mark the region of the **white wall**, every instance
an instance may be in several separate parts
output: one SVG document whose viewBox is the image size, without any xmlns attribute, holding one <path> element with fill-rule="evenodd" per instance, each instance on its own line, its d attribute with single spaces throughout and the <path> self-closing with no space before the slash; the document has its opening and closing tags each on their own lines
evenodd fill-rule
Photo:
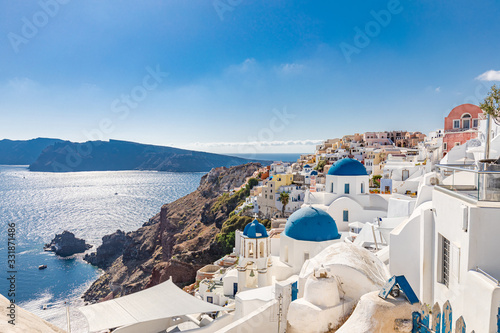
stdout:
<svg viewBox="0 0 500 333">
<path fill-rule="evenodd" d="M 420 218 L 421 210 L 413 213 L 411 217 L 407 219 L 390 233 L 390 259 L 389 263 L 391 275 L 405 275 L 410 285 L 418 296 L 420 292 L 420 271 L 419 267 L 420 257 Z"/>
<path fill-rule="evenodd" d="M 277 318 L 278 308 L 278 302 L 275 300 L 264 304 L 244 317 L 236 320 L 232 323 L 216 331 L 218 333 L 243 333 L 266 332 L 277 332 L 278 328 L 278 322 Z M 274 317 L 276 317 L 275 321 L 269 320 Z M 212 329 L 205 332 L 214 332 Z"/>
<path fill-rule="evenodd" d="M 318 242 L 302 241 L 293 239 L 289 237 L 283 233 L 279 236 L 281 237 L 280 244 L 280 260 L 286 263 L 292 267 L 293 274 L 299 273 L 305 261 L 304 256 L 305 252 L 309 253 L 309 258 L 313 258 L 315 256 L 327 247 L 337 242 L 341 241 L 340 239 L 328 241 Z M 288 247 L 288 256 L 286 250 Z"/>
<path fill-rule="evenodd" d="M 351 195 L 362 194 L 361 189 L 361 184 L 364 184 L 364 193 L 369 193 L 369 176 L 337 176 L 327 175 L 325 184 L 326 188 L 326 192 L 339 194 L 345 194 L 345 184 L 349 184 L 349 194 Z M 333 193 L 332 191 L 332 183 L 333 184 Z"/>
<path fill-rule="evenodd" d="M 335 221 L 337 225 L 338 230 L 343 232 L 349 230 L 349 223 L 356 222 L 356 221 L 363 222 L 372 222 L 374 218 L 383 217 L 387 216 L 386 210 L 367 209 L 356 200 L 348 196 L 344 196 L 337 199 L 331 203 L 327 210 L 327 211 L 332 217 Z M 344 222 L 343 219 L 343 214 L 344 210 L 348 210 L 348 220 L 350 221 Z"/>
<path fill-rule="evenodd" d="M 414 209 L 416 200 L 412 198 L 406 197 L 395 196 L 390 198 L 388 202 L 388 206 L 387 217 L 406 217 L 410 216 Z"/>
</svg>

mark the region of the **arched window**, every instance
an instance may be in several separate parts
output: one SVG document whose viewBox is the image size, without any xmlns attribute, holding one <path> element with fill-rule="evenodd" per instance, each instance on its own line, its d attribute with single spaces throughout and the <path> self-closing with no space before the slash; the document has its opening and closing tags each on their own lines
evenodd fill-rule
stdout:
<svg viewBox="0 0 500 333">
<path fill-rule="evenodd" d="M 261 258 L 265 257 L 265 245 L 263 241 L 261 241 L 259 247 L 259 255 Z"/>
<path fill-rule="evenodd" d="M 462 128 L 467 129 L 469 129 L 471 124 L 470 125 L 471 119 L 471 115 L 469 114 L 464 114 L 461 116 L 462 120 Z"/>
<path fill-rule="evenodd" d="M 249 243 L 249 248 L 248 257 L 250 258 L 254 258 L 255 251 L 254 249 L 254 245 L 253 243 Z"/>
</svg>

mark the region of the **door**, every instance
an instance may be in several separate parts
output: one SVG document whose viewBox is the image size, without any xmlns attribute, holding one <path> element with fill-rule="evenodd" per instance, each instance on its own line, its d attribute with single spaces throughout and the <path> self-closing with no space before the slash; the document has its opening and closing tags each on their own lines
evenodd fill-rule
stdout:
<svg viewBox="0 0 500 333">
<path fill-rule="evenodd" d="M 233 295 L 237 295 L 236 294 L 238 290 L 238 283 L 233 283 Z"/>
</svg>

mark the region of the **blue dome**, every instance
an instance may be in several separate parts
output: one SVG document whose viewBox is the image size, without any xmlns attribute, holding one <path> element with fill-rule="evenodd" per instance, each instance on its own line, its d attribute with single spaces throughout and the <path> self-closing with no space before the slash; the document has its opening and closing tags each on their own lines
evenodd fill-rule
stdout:
<svg viewBox="0 0 500 333">
<path fill-rule="evenodd" d="M 268 237 L 267 231 L 264 225 L 260 223 L 259 223 L 257 219 L 254 219 L 251 223 L 247 224 L 244 229 L 243 235 L 249 238 L 261 238 Z"/>
<path fill-rule="evenodd" d="M 310 173 L 311 177 L 313 175 L 318 175 L 318 172 L 315 170 L 314 170 Z"/>
<path fill-rule="evenodd" d="M 303 167 L 306 168 L 310 168 L 310 166 L 311 165 L 307 164 Z"/>
<path fill-rule="evenodd" d="M 346 158 L 338 161 L 329 168 L 328 175 L 341 176 L 366 176 L 367 174 L 366 169 L 362 163 L 355 159 Z"/>
<path fill-rule="evenodd" d="M 289 237 L 297 240 L 308 241 L 316 241 L 316 242 L 333 240 L 341 238 L 338 232 L 337 226 L 333 218 L 323 210 L 309 206 L 307 206 L 293 213 L 288 219 L 285 226 L 284 234 Z"/>
</svg>

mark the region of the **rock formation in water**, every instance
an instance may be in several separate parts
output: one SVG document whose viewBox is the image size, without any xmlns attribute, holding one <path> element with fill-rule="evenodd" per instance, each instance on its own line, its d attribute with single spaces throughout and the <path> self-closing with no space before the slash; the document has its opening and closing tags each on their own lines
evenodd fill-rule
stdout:
<svg viewBox="0 0 500 333">
<path fill-rule="evenodd" d="M 91 248 L 93 245 L 86 244 L 85 240 L 76 238 L 74 234 L 68 231 L 64 231 L 60 234 L 56 234 L 55 238 L 50 243 L 45 245 L 44 249 L 48 251 L 53 251 L 58 255 L 64 257 L 70 256 L 77 253 L 82 253 Z"/>
<path fill-rule="evenodd" d="M 125 295 L 158 284 L 172 277 L 173 282 L 181 286 L 193 283 L 198 269 L 216 260 L 232 250 L 234 239 L 234 229 L 243 227 L 253 219 L 248 216 L 229 215 L 249 194 L 249 188 L 244 188 L 231 195 L 226 191 L 241 186 L 261 166 L 257 162 L 228 168 L 223 167 L 214 169 L 202 177 L 198 189 L 186 196 L 163 206 L 160 212 L 136 231 L 125 234 L 118 232 L 103 238 L 103 242 L 94 255 L 87 256 L 88 261 L 106 269 L 105 273 L 84 293 L 85 301 L 95 301 Z M 117 257 L 111 264 L 110 259 Z"/>
<path fill-rule="evenodd" d="M 91 141 L 83 143 L 63 142 L 55 144 L 46 148 L 34 163 L 30 165 L 30 171 L 59 172 L 88 171 L 148 170 L 179 172 L 206 172 L 214 168 L 223 166 L 230 167 L 250 162 L 250 160 L 237 157 L 161 146 L 149 145 L 123 141 L 112 140 L 108 141 Z"/>
<path fill-rule="evenodd" d="M 93 265 L 98 267 L 102 269 L 106 269 L 119 257 L 123 254 L 123 250 L 129 245 L 132 240 L 130 236 L 131 233 L 127 234 L 120 230 L 117 230 L 114 234 L 107 235 L 102 238 L 102 245 L 97 248 L 96 252 L 89 254 L 85 254 L 84 260 Z"/>
</svg>

